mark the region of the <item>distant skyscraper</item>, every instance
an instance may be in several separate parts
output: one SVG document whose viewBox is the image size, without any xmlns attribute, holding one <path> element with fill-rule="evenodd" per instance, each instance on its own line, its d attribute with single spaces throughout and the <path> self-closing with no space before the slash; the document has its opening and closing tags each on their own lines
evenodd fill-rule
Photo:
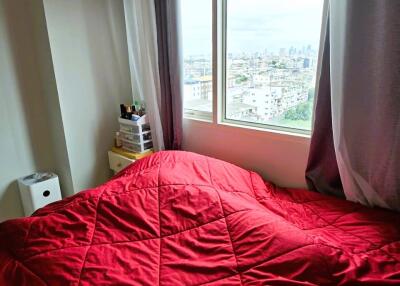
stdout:
<svg viewBox="0 0 400 286">
<path fill-rule="evenodd" d="M 289 50 L 289 56 L 295 56 L 296 54 L 296 47 L 295 49 L 292 45 Z"/>
<path fill-rule="evenodd" d="M 308 58 L 304 58 L 303 67 L 304 68 L 309 68 L 310 66 L 310 59 Z"/>
</svg>

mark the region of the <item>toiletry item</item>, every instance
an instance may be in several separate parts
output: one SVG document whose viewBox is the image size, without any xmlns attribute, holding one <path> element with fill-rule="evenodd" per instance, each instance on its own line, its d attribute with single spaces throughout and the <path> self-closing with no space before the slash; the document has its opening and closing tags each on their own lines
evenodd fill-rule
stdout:
<svg viewBox="0 0 400 286">
<path fill-rule="evenodd" d="M 120 148 L 122 147 L 122 142 L 120 138 L 120 132 L 116 132 L 115 137 L 115 147 Z"/>
<path fill-rule="evenodd" d="M 141 116 L 143 116 L 145 113 L 145 108 L 144 103 L 141 103 L 140 107 L 138 111 L 138 115 Z"/>
<path fill-rule="evenodd" d="M 127 119 L 127 113 L 126 108 L 124 104 L 120 104 L 121 119 L 122 118 Z"/>
<path fill-rule="evenodd" d="M 133 114 L 131 119 L 132 121 L 136 121 L 140 119 L 141 116 L 137 115 L 138 114 Z"/>
<path fill-rule="evenodd" d="M 132 118 L 132 107 L 129 105 L 126 106 L 127 114 L 127 119 L 131 120 Z"/>
<path fill-rule="evenodd" d="M 134 101 L 135 109 L 138 113 L 140 109 L 140 102 L 137 100 Z"/>
</svg>

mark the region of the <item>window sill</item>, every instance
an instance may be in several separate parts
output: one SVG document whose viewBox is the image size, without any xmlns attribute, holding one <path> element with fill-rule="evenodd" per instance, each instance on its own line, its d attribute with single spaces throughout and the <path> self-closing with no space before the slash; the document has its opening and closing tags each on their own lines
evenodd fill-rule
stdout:
<svg viewBox="0 0 400 286">
<path fill-rule="evenodd" d="M 212 118 L 200 118 L 195 116 L 185 115 L 183 117 L 184 120 L 199 121 L 199 122 L 212 123 Z"/>
<path fill-rule="evenodd" d="M 260 127 L 249 125 L 235 123 L 228 121 L 224 121 L 217 123 L 212 122 L 212 121 L 194 118 L 189 118 L 185 116 L 184 119 L 184 124 L 188 127 L 193 126 L 218 129 L 223 132 L 225 129 L 229 129 L 234 130 L 240 132 L 241 135 L 254 137 L 275 139 L 278 140 L 288 141 L 300 143 L 308 145 L 310 142 L 311 134 L 306 134 L 291 132 L 283 130 L 275 129 L 264 127 Z"/>
<path fill-rule="evenodd" d="M 240 128 L 252 130 L 263 132 L 265 132 L 282 135 L 294 137 L 298 137 L 308 139 L 312 138 L 311 137 L 311 132 L 305 130 L 301 130 L 298 132 L 287 130 L 284 128 L 277 127 L 273 128 L 272 126 L 266 125 L 264 126 L 266 127 L 260 126 L 255 126 L 259 124 L 247 123 L 248 122 L 238 123 L 232 120 L 224 120 L 218 124 L 234 127 L 236 128 Z"/>
</svg>

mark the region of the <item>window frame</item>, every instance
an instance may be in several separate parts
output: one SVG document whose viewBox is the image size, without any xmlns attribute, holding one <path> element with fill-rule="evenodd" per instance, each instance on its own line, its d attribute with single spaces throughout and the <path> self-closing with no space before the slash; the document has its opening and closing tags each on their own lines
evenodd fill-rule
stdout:
<svg viewBox="0 0 400 286">
<path fill-rule="evenodd" d="M 308 130 L 268 124 L 251 122 L 226 118 L 226 79 L 227 67 L 226 63 L 227 45 L 227 0 L 212 0 L 212 112 L 207 112 L 206 117 L 204 111 L 201 117 L 196 116 L 196 110 L 191 115 L 184 109 L 184 118 L 190 120 L 202 121 L 207 123 L 230 126 L 261 131 L 284 134 L 299 137 L 311 138 L 315 112 L 316 98 L 313 103 L 314 106 L 311 121 L 312 123 L 311 130 Z M 329 0 L 320 0 L 324 1 L 323 5 L 321 31 L 320 34 L 320 42 L 318 54 L 315 91 L 317 92 L 321 70 L 323 49 L 329 8 Z"/>
</svg>

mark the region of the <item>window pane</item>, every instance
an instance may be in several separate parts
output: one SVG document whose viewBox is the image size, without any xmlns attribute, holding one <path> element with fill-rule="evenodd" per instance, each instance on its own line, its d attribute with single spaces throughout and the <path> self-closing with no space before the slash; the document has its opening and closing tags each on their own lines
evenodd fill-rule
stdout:
<svg viewBox="0 0 400 286">
<path fill-rule="evenodd" d="M 323 0 L 227 0 L 227 28 L 226 75 L 226 118 L 243 121 L 307 130 L 311 130 L 311 124 L 319 42 L 322 18 Z"/>
<path fill-rule="evenodd" d="M 181 0 L 182 25 L 182 34 L 184 66 L 184 105 L 185 115 L 206 119 L 210 119 L 212 110 L 212 0 Z"/>
</svg>

